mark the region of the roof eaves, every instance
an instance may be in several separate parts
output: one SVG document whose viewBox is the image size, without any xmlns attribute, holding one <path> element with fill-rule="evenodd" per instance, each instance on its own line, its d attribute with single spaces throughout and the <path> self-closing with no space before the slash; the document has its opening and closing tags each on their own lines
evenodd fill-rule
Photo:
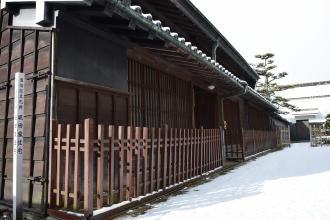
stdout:
<svg viewBox="0 0 330 220">
<path fill-rule="evenodd" d="M 179 37 L 177 33 L 171 31 L 169 27 L 163 27 L 161 21 L 157 20 L 153 20 L 151 14 L 143 14 L 141 6 L 131 5 L 119 0 L 106 0 L 109 5 L 105 6 L 112 11 L 110 13 L 115 12 L 127 19 L 135 19 L 138 21 L 138 25 L 142 25 L 142 28 L 147 28 L 158 34 L 157 35 L 161 38 L 166 39 L 186 53 L 194 57 L 221 76 L 230 81 L 234 85 L 239 88 L 243 90 L 246 86 L 246 81 L 241 80 L 217 62 L 213 60 L 195 46 L 193 46 L 191 42 L 185 42 L 184 38 Z M 277 111 L 273 104 L 266 99 L 258 93 L 255 90 L 248 86 L 246 91 L 253 96 L 258 99 L 270 108 L 275 111 Z"/>
<path fill-rule="evenodd" d="M 219 41 L 222 48 L 227 54 L 233 58 L 237 58 L 234 60 L 239 60 L 238 63 L 249 75 L 251 77 L 256 80 L 260 78 L 258 74 L 256 73 L 242 56 L 224 36 L 220 32 L 203 14 L 190 0 L 171 0 L 181 11 L 193 21 L 195 21 L 195 24 L 199 26 L 213 41 Z"/>
</svg>

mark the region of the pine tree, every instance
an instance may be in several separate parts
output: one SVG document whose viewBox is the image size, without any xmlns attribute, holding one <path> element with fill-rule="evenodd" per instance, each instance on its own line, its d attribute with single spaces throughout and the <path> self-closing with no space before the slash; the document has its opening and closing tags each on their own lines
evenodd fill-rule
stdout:
<svg viewBox="0 0 330 220">
<path fill-rule="evenodd" d="M 330 115 L 329 113 L 326 117 L 326 121 L 324 127 L 326 128 L 324 129 L 330 130 Z"/>
<path fill-rule="evenodd" d="M 273 57 L 276 55 L 269 53 L 264 53 L 266 54 L 261 54 L 254 56 L 260 61 L 256 64 L 251 64 L 257 74 L 260 76 L 260 80 L 256 83 L 256 90 L 268 100 L 274 104 L 278 109 L 280 113 L 286 114 L 288 109 L 295 111 L 299 111 L 299 108 L 289 103 L 287 99 L 275 94 L 275 92 L 285 90 L 292 87 L 286 86 L 287 87 L 279 86 L 275 81 L 289 75 L 285 72 L 281 72 L 277 73 L 273 71 L 278 67 L 274 63 Z"/>
</svg>

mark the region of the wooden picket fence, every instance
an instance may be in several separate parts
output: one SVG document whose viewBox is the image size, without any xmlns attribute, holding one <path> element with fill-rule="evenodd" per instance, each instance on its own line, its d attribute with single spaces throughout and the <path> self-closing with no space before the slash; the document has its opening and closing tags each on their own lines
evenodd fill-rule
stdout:
<svg viewBox="0 0 330 220">
<path fill-rule="evenodd" d="M 241 129 L 237 128 L 238 129 L 227 129 L 224 131 L 225 147 L 226 159 L 231 160 L 239 160 L 244 159 L 244 152 L 242 141 L 242 136 Z"/>
<path fill-rule="evenodd" d="M 80 212 L 84 211 L 84 216 L 93 216 L 93 209 L 97 209 L 144 195 L 156 192 L 222 166 L 221 129 L 199 129 L 165 128 L 154 128 L 98 125 L 94 126 L 93 119 L 86 119 L 83 125 L 66 125 L 60 124 L 52 126 L 50 147 L 49 188 L 49 202 L 50 208 L 72 210 Z"/>
<path fill-rule="evenodd" d="M 276 130 L 277 140 L 277 146 L 281 147 L 284 146 L 289 145 L 291 142 L 290 133 L 289 128 L 279 128 Z"/>
<path fill-rule="evenodd" d="M 277 140 L 276 131 L 253 130 L 248 130 L 242 129 L 243 142 L 244 150 L 244 158 L 261 152 L 270 149 L 275 148 L 277 145 Z"/>
</svg>

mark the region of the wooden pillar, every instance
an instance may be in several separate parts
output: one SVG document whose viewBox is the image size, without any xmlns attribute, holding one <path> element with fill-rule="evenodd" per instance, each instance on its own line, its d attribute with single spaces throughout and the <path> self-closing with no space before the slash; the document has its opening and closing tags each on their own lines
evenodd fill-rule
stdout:
<svg viewBox="0 0 330 220">
<path fill-rule="evenodd" d="M 225 144 L 225 134 L 224 123 L 225 119 L 224 112 L 224 98 L 220 98 L 219 104 L 220 120 L 220 125 L 221 129 L 220 130 L 221 134 L 220 132 L 221 143 L 222 149 L 221 149 L 222 151 L 221 156 L 222 154 L 222 159 L 221 157 L 222 163 L 223 163 L 225 159 L 226 153 L 225 154 L 226 149 Z"/>
<path fill-rule="evenodd" d="M 94 124 L 92 119 L 86 119 L 85 122 L 84 130 L 85 134 L 84 137 L 85 141 L 84 148 L 84 214 L 86 218 L 90 218 L 93 214 L 93 163 L 94 165 L 93 158 L 93 134 L 94 128 L 93 126 Z"/>
<path fill-rule="evenodd" d="M 191 111 L 192 123 L 192 128 L 195 128 L 196 127 L 195 116 L 195 98 L 194 85 L 192 81 L 191 83 L 191 95 L 192 93 L 191 101 L 192 99 L 191 103 L 192 113 Z"/>
</svg>

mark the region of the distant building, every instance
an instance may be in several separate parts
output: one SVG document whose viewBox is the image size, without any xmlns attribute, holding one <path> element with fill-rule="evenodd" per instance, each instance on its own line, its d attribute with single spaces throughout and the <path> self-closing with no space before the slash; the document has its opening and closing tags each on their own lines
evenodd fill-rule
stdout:
<svg viewBox="0 0 330 220">
<path fill-rule="evenodd" d="M 278 94 L 288 99 L 290 103 L 300 108 L 301 111 L 297 112 L 291 112 L 283 117 L 292 123 L 291 130 L 291 137 L 293 141 L 304 141 L 310 139 L 310 124 L 323 124 L 325 121 L 326 115 L 330 113 L 330 81 L 323 81 L 321 82 L 315 82 L 290 85 L 294 88 L 278 92 Z"/>
</svg>

